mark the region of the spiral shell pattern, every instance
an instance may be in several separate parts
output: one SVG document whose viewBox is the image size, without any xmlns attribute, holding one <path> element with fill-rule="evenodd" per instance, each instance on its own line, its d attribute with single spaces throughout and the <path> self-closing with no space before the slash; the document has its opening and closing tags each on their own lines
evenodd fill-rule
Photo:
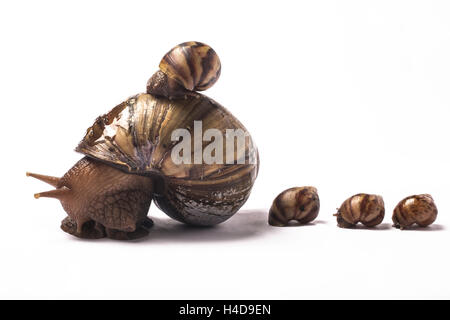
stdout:
<svg viewBox="0 0 450 320">
<path fill-rule="evenodd" d="M 313 187 L 294 187 L 296 188 L 291 188 L 284 191 L 276 197 L 270 209 L 268 223 L 274 226 L 284 226 L 288 225 L 290 221 L 294 220 L 301 224 L 305 224 L 314 220 L 318 215 L 320 208 L 320 203 L 317 189 Z"/>
<path fill-rule="evenodd" d="M 159 66 L 160 70 L 170 78 L 175 80 L 187 90 L 192 91 L 202 91 L 211 87 L 219 78 L 221 70 L 221 64 L 218 56 L 214 50 L 209 46 L 199 42 L 192 41 L 180 44 L 169 51 L 162 59 Z"/>
<path fill-rule="evenodd" d="M 171 217 L 185 223 L 196 225 L 213 225 L 224 221 L 233 215 L 247 200 L 258 172 L 259 159 L 257 150 L 249 134 L 245 148 L 241 149 L 236 148 L 234 158 L 245 160 L 240 163 L 236 160 L 233 164 L 219 163 L 205 164 L 186 163 L 176 164 L 171 155 L 172 150 L 178 142 L 172 140 L 172 133 L 177 129 L 185 129 L 192 133 L 191 139 L 195 138 L 194 129 L 194 121 L 202 121 L 203 131 L 214 129 L 225 135 L 228 129 L 239 129 L 246 132 L 245 127 L 226 109 L 208 97 L 197 93 L 184 99 L 172 100 L 147 94 L 139 94 L 130 98 L 96 120 L 78 146 L 76 151 L 114 166 L 128 173 L 154 177 L 155 189 L 154 199 L 158 207 Z M 206 140 L 198 148 L 203 148 L 209 144 Z M 193 156 L 197 150 L 194 146 L 191 151 Z M 195 141 L 191 140 L 191 145 L 195 145 Z"/>
<path fill-rule="evenodd" d="M 361 193 L 353 196 L 344 201 L 336 214 L 337 218 L 338 226 L 344 228 L 349 228 L 354 226 L 359 222 L 368 227 L 373 227 L 381 223 L 384 217 L 385 211 L 383 198 L 378 195 L 365 194 Z"/>
<path fill-rule="evenodd" d="M 422 194 L 420 195 L 416 195 L 410 196 L 400 201 L 394 210 L 392 219 L 394 223 L 394 227 L 402 229 L 412 226 L 414 223 L 421 227 L 425 227 L 431 224 L 436 220 L 438 211 L 433 199 L 431 195 L 427 194 Z"/>
</svg>

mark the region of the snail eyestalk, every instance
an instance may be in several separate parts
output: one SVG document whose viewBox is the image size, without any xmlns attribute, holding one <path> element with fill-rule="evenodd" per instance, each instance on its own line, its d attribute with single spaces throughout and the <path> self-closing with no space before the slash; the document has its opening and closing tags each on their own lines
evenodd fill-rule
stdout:
<svg viewBox="0 0 450 320">
<path fill-rule="evenodd" d="M 56 188 L 58 186 L 60 179 L 61 178 L 56 177 L 38 174 L 27 172 L 26 171 L 26 176 L 28 177 L 32 177 L 39 180 L 44 182 Z"/>
<path fill-rule="evenodd" d="M 63 199 L 64 198 L 68 195 L 70 194 L 71 190 L 65 186 L 61 188 L 58 188 L 60 183 L 61 179 L 61 178 L 50 176 L 26 172 L 26 176 L 35 178 L 36 179 L 44 182 L 56 188 L 57 188 L 57 189 L 39 193 L 34 194 L 34 199 L 38 199 L 42 197 L 55 198 L 59 200 Z"/>
<path fill-rule="evenodd" d="M 71 190 L 65 187 L 64 188 L 52 190 L 50 191 L 33 194 L 36 199 L 42 198 L 40 197 L 55 198 L 59 200 L 60 200 L 69 195 L 70 195 L 71 191 Z"/>
<path fill-rule="evenodd" d="M 59 181 L 56 189 L 34 194 L 35 199 L 43 197 L 58 199 L 68 215 L 67 219 L 63 220 L 61 228 L 65 231 L 78 237 L 87 238 L 93 237 L 97 238 L 106 236 L 117 239 L 130 239 L 147 235 L 151 221 L 147 216 L 153 193 L 153 180 L 148 177 L 125 173 L 113 167 L 85 157 L 76 163 Z M 45 182 L 55 182 L 56 178 L 50 179 L 46 176 L 35 175 L 36 178 Z"/>
</svg>

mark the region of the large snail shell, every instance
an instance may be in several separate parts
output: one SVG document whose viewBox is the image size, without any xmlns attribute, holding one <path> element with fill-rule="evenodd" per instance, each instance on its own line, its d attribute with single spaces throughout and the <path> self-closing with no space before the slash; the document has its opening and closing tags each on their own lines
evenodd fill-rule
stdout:
<svg viewBox="0 0 450 320">
<path fill-rule="evenodd" d="M 187 129 L 191 134 L 191 139 L 194 140 L 194 121 L 202 121 L 203 132 L 211 128 L 217 129 L 223 134 L 229 129 L 241 129 L 246 132 L 242 124 L 224 108 L 210 98 L 197 93 L 182 100 L 171 100 L 146 94 L 139 94 L 118 105 L 107 114 L 98 118 L 77 147 L 77 151 L 115 166 L 126 172 L 154 177 L 157 184 L 154 199 L 159 208 L 173 218 L 186 223 L 197 225 L 211 225 L 219 223 L 231 217 L 246 201 L 256 178 L 259 164 L 258 153 L 249 135 L 245 150 L 235 148 L 235 160 L 244 157 L 246 163 L 240 164 L 204 164 L 175 164 L 171 156 L 172 149 L 178 142 L 171 139 L 172 132 L 176 129 Z M 203 148 L 211 142 L 203 142 Z M 193 157 L 196 148 L 191 148 Z M 223 154 L 225 155 L 225 141 Z"/>
<path fill-rule="evenodd" d="M 175 80 L 185 88 L 190 91 L 202 91 L 207 89 L 213 85 L 220 76 L 221 68 L 221 64 L 218 56 L 214 50 L 208 45 L 198 42 L 184 42 L 170 50 L 162 59 L 159 66 L 161 71 L 171 78 Z"/>
</svg>

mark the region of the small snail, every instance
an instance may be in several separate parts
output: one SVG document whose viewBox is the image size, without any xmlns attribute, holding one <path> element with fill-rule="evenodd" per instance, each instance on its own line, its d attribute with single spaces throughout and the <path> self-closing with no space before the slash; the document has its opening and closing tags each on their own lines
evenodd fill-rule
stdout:
<svg viewBox="0 0 450 320">
<path fill-rule="evenodd" d="M 317 189 L 313 187 L 296 187 L 285 190 L 276 197 L 270 209 L 268 223 L 273 226 L 286 226 L 290 221 L 295 220 L 301 224 L 305 224 L 314 220 L 318 215 L 320 208 L 320 203 Z"/>
<path fill-rule="evenodd" d="M 381 223 L 384 217 L 385 211 L 383 198 L 381 196 L 361 193 L 353 196 L 344 201 L 336 214 L 338 226 L 342 228 L 349 228 L 354 226 L 359 222 L 368 227 L 373 227 Z"/>
<path fill-rule="evenodd" d="M 221 64 L 218 56 L 212 48 L 200 42 L 185 42 L 175 47 L 165 54 L 159 65 L 160 70 L 155 73 L 149 80 L 147 84 L 147 93 L 157 96 L 161 96 L 171 98 L 183 97 L 189 94 L 193 91 L 203 91 L 209 88 L 216 82 L 220 75 L 221 69 Z"/>
<path fill-rule="evenodd" d="M 214 51 L 208 46 L 195 42 L 187 42 L 176 47 L 166 55 L 160 65 L 161 69 L 150 81 L 149 92 L 135 95 L 115 107 L 108 113 L 97 118 L 75 150 L 86 156 L 78 162 L 61 178 L 29 173 L 26 174 L 54 186 L 55 190 L 39 193 L 35 197 L 50 197 L 59 199 L 68 216 L 62 223 L 63 230 L 77 237 L 92 238 L 135 239 L 146 235 L 153 222 L 146 216 L 152 199 L 159 208 L 172 218 L 191 225 L 208 226 L 220 223 L 231 217 L 247 200 L 257 175 L 259 164 L 258 152 L 244 126 L 226 109 L 211 99 L 192 90 L 204 90 L 216 81 L 220 73 L 220 63 Z M 233 135 L 230 146 L 226 143 L 220 144 L 221 136 L 228 136 L 229 131 L 245 133 L 247 143 L 235 146 Z M 211 155 L 217 156 L 213 162 L 203 159 L 209 149 Z M 190 93 L 182 99 L 175 99 L 181 91 Z M 158 82 L 154 79 L 161 76 L 166 80 Z M 214 149 L 208 144 L 214 138 Z M 219 157 L 222 152 L 226 156 L 226 160 Z M 175 84 L 182 84 L 184 89 L 180 89 Z M 178 149 L 183 141 L 185 148 Z"/>
<path fill-rule="evenodd" d="M 420 195 L 416 195 L 410 196 L 400 201 L 394 210 L 392 219 L 394 223 L 394 227 L 402 229 L 409 227 L 416 223 L 419 227 L 425 227 L 431 224 L 436 220 L 438 211 L 433 199 L 431 195 L 427 194 L 422 194 Z"/>
</svg>

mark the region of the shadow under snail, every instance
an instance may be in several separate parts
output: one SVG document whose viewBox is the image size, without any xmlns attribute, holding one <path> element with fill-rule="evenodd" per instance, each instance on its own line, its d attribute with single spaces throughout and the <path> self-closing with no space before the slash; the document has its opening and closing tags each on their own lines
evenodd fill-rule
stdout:
<svg viewBox="0 0 450 320">
<path fill-rule="evenodd" d="M 134 239 L 147 235 L 153 223 L 147 216 L 152 199 L 159 208 L 172 218 L 191 225 L 208 226 L 220 223 L 231 217 L 246 202 L 258 173 L 259 163 L 258 152 L 244 126 L 226 109 L 208 97 L 196 92 L 207 89 L 217 81 L 221 70 L 220 60 L 212 48 L 199 42 L 186 42 L 175 47 L 164 56 L 160 64 L 160 69 L 147 82 L 147 93 L 136 94 L 115 107 L 108 113 L 97 118 L 75 150 L 86 155 L 60 178 L 30 173 L 28 175 L 54 186 L 54 190 L 35 194 L 35 198 L 48 197 L 59 199 L 68 216 L 62 221 L 61 229 L 80 238 L 93 238 Z M 213 163 L 197 162 L 176 162 L 171 155 L 179 141 L 173 141 L 173 131 L 179 129 L 191 133 L 196 130 L 194 125 L 201 120 L 203 133 L 211 129 L 224 135 L 230 130 L 240 130 L 246 133 L 248 143 L 231 149 L 233 161 L 217 161 Z M 192 149 L 183 150 L 183 159 L 187 156 L 196 157 L 208 143 L 204 137 L 198 142 L 193 134 L 187 143 Z M 228 151 L 224 143 L 213 150 L 215 154 Z"/>
</svg>

